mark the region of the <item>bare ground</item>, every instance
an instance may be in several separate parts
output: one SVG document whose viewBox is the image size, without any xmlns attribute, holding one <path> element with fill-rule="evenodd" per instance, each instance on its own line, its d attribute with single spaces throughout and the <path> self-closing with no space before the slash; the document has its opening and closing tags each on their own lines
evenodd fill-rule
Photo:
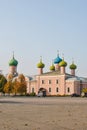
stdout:
<svg viewBox="0 0 87 130">
<path fill-rule="evenodd" d="M 37 98 L 39 97 L 34 98 L 26 97 L 0 97 L 0 130 L 87 130 L 87 98 L 82 98 L 60 97 L 62 98 L 58 97 L 48 98 L 47 97 L 43 98 Z"/>
</svg>

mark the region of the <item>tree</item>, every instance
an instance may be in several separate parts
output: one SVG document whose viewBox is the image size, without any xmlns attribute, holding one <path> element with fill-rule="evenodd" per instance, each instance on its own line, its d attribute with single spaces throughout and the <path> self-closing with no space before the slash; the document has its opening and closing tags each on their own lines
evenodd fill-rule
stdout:
<svg viewBox="0 0 87 130">
<path fill-rule="evenodd" d="M 25 94 L 26 94 L 26 90 L 27 86 L 26 85 L 25 76 L 22 74 L 21 73 L 18 77 L 18 79 L 17 77 L 13 83 L 14 91 L 15 95 L 18 93 L 22 95 Z"/>
<path fill-rule="evenodd" d="M 17 89 L 18 93 L 22 94 L 20 95 L 26 94 L 26 86 L 25 82 L 19 82 L 18 88 Z"/>
<path fill-rule="evenodd" d="M 22 95 L 25 94 L 26 94 L 26 89 L 27 87 L 24 75 L 22 74 L 21 73 L 18 77 L 14 77 L 14 79 L 11 74 L 9 77 L 10 81 L 9 79 L 8 81 L 4 87 L 4 92 L 6 93 L 10 93 L 8 94 L 13 93 L 16 95 L 17 93 Z"/>
<path fill-rule="evenodd" d="M 12 81 L 13 77 L 13 75 L 12 74 L 8 74 L 7 79 L 8 81 Z"/>
<path fill-rule="evenodd" d="M 26 86 L 25 76 L 22 74 L 21 73 L 18 77 L 19 84 L 18 82 L 19 86 L 18 84 L 18 94 L 19 92 L 22 96 L 22 94 L 26 94 L 27 84 Z"/>
<path fill-rule="evenodd" d="M 16 78 L 13 82 L 13 93 L 16 95 L 18 92 L 19 83 Z"/>
<path fill-rule="evenodd" d="M 5 94 L 6 93 L 10 93 L 8 94 L 13 93 L 13 88 L 14 90 L 13 85 L 14 84 L 10 81 L 9 81 L 5 84 L 4 89 Z"/>
<path fill-rule="evenodd" d="M 87 93 L 87 88 L 83 88 L 82 91 L 82 92 Z"/>
<path fill-rule="evenodd" d="M 1 74 L 0 75 L 0 92 L 4 92 L 3 88 L 4 90 L 4 86 L 7 82 L 6 78 Z"/>
<path fill-rule="evenodd" d="M 82 91 L 81 96 L 83 97 L 87 97 L 87 88 L 83 88 Z"/>
<path fill-rule="evenodd" d="M 18 79 L 19 82 L 25 82 L 25 76 L 23 74 L 19 74 Z"/>
</svg>

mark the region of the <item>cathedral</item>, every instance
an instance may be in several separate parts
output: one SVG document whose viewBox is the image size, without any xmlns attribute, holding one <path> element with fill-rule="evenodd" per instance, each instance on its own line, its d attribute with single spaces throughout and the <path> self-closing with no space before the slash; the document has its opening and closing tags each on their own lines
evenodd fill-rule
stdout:
<svg viewBox="0 0 87 130">
<path fill-rule="evenodd" d="M 33 76 L 25 76 L 27 87 L 27 94 L 34 93 L 36 93 L 37 96 L 40 92 L 41 94 L 42 92 L 43 96 L 56 96 L 69 95 L 76 94 L 81 95 L 82 91 L 83 88 L 87 88 L 87 79 L 85 78 L 79 77 L 75 75 L 75 71 L 77 67 L 74 62 L 73 60 L 71 64 L 69 67 L 71 71 L 71 73 L 70 74 L 66 72 L 66 69 L 67 63 L 64 59 L 64 57 L 62 58 L 61 59 L 58 53 L 57 56 L 54 60 L 52 64 L 49 69 L 50 69 L 49 71 L 44 73 L 43 70 L 45 66 L 45 65 L 42 60 L 42 58 L 40 58 L 40 60 L 38 64 L 37 63 L 38 74 Z M 14 54 L 13 56 L 9 63 L 9 72 L 7 76 L 7 80 L 9 76 L 11 74 L 15 79 L 18 75 L 17 69 L 18 61 L 14 58 Z"/>
</svg>

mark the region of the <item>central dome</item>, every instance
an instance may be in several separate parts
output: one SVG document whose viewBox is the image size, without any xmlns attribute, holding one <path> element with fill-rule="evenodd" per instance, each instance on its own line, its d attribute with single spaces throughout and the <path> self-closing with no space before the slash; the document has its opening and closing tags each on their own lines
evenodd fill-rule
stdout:
<svg viewBox="0 0 87 130">
<path fill-rule="evenodd" d="M 54 64 L 59 64 L 62 60 L 59 56 L 59 51 L 57 51 L 57 56 L 54 60 Z"/>
<path fill-rule="evenodd" d="M 57 64 L 61 62 L 62 60 L 59 56 L 59 54 L 54 60 L 54 64 Z"/>
</svg>

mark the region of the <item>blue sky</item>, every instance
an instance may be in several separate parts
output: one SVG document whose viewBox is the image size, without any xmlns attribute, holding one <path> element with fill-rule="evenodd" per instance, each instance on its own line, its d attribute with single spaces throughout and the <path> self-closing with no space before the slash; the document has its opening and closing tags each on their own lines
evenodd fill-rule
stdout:
<svg viewBox="0 0 87 130">
<path fill-rule="evenodd" d="M 83 76 L 87 77 L 87 57 L 86 59 L 87 51 L 87 0 L 0 0 L 0 62 L 0 69 L 3 70 L 4 74 L 8 73 L 9 69 L 8 63 L 12 56 L 13 50 L 15 54 L 15 58 L 19 61 L 18 68 L 18 72 L 27 75 L 37 74 L 37 70 L 36 65 L 39 61 L 41 55 L 43 60 L 45 64 L 44 72 L 49 71 L 49 67 L 51 64 L 53 59 L 56 58 L 57 54 L 57 50 L 59 50 L 61 58 L 63 53 L 65 61 L 67 61 L 68 65 L 66 69 L 68 73 L 70 73 L 69 66 L 72 62 L 72 58 L 74 58 L 74 61 L 77 65 L 76 75 Z"/>
</svg>

